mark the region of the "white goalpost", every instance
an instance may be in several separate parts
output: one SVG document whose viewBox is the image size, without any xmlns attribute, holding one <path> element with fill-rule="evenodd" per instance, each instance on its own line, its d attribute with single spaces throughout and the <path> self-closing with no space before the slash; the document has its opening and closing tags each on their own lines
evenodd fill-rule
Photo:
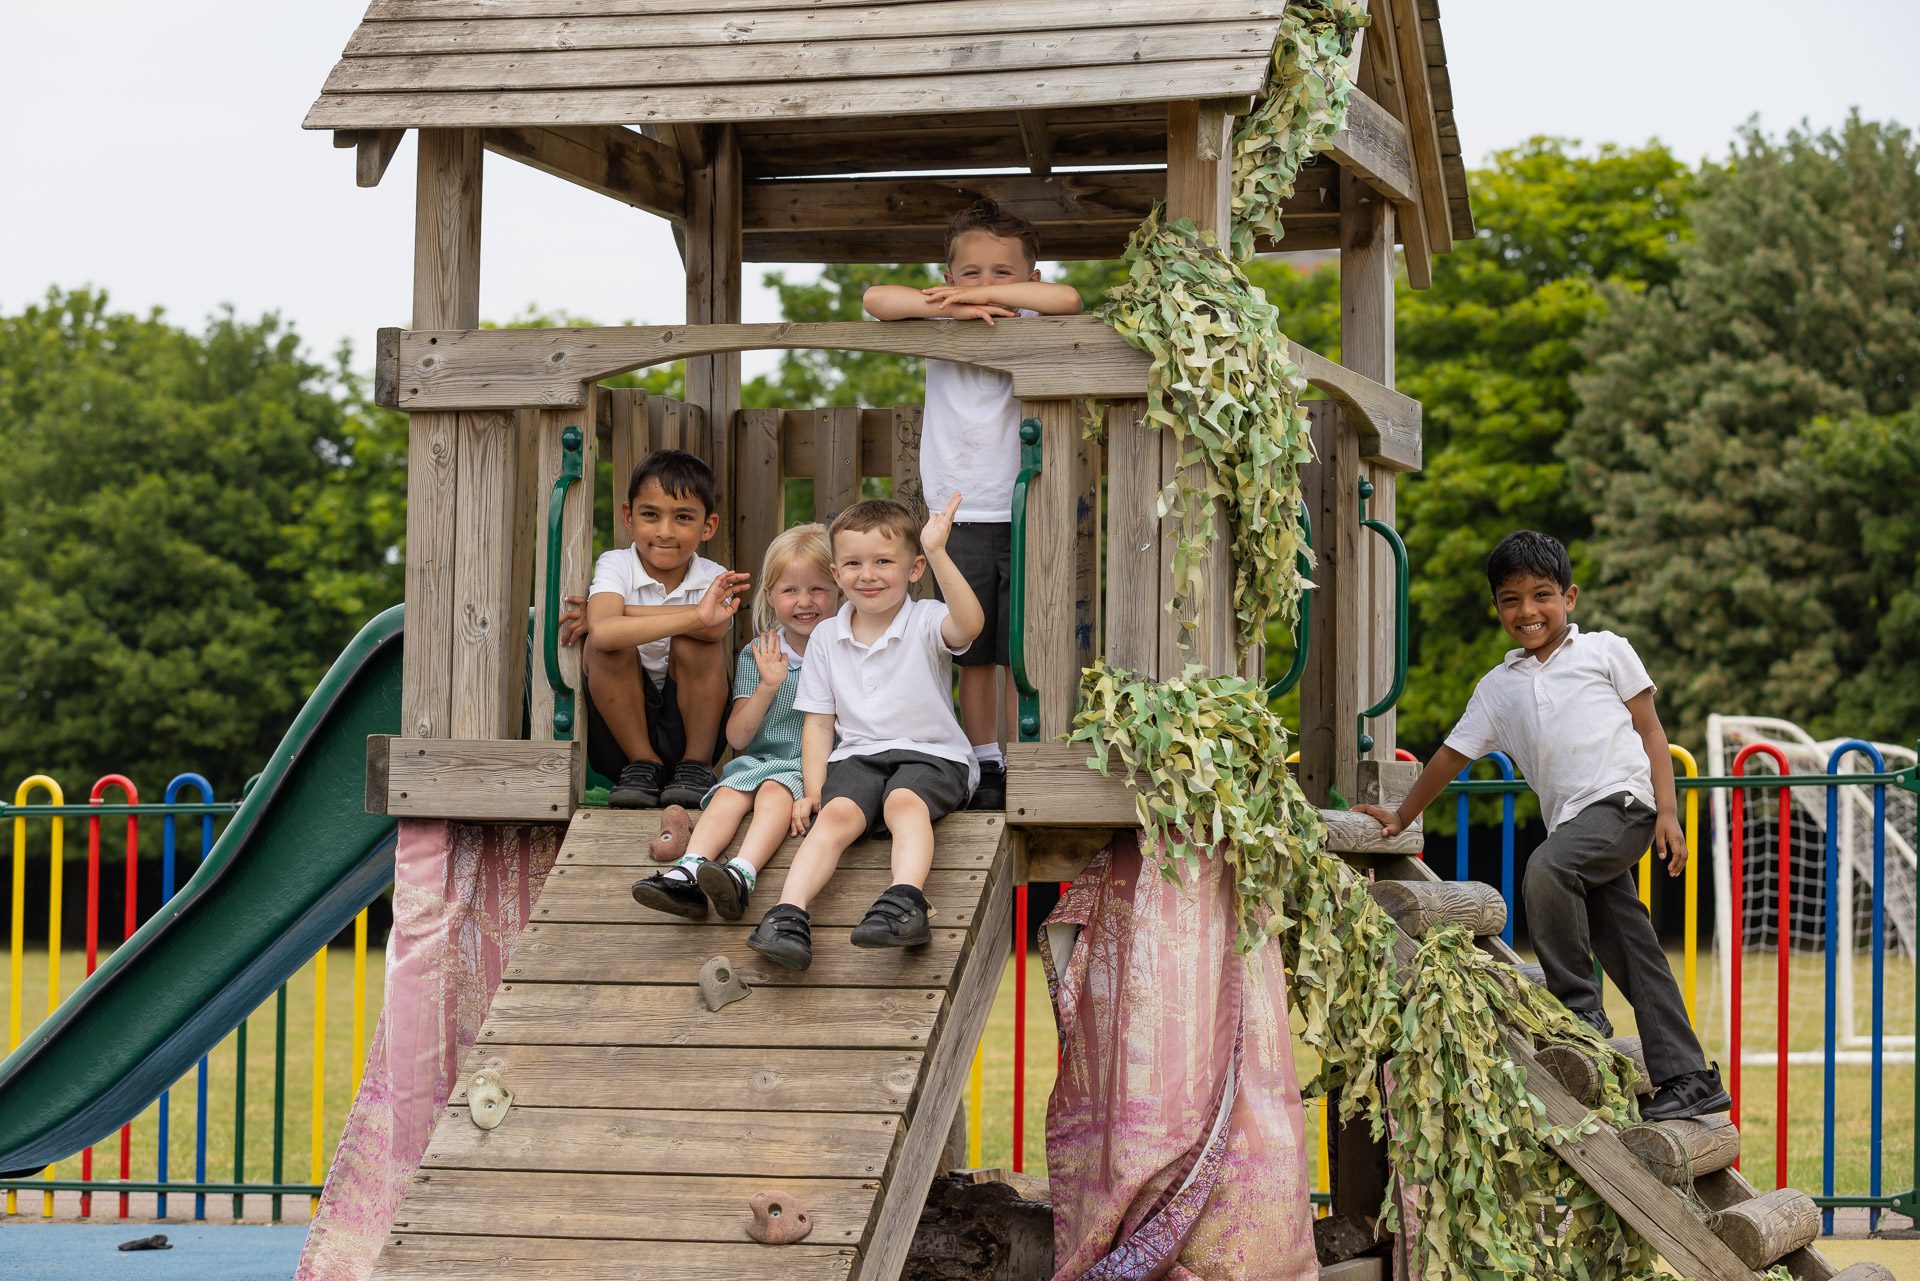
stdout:
<svg viewBox="0 0 1920 1281">
<path fill-rule="evenodd" d="M 1743 835 L 1744 902 L 1734 903 L 1731 880 L 1730 791 L 1716 788 L 1711 794 L 1718 1009 L 1723 1044 L 1731 1044 L 1730 966 L 1736 921 L 1741 923 L 1747 953 L 1785 946 L 1799 953 L 1824 951 L 1828 919 L 1826 868 L 1829 789 L 1821 785 L 1789 788 L 1788 938 L 1779 940 L 1779 847 L 1777 792 L 1763 784 L 1747 794 Z M 1837 1062 L 1861 1065 L 1872 1061 L 1871 912 L 1875 867 L 1874 788 L 1854 784 L 1836 789 L 1838 892 L 1832 915 L 1838 937 L 1835 983 Z M 1887 960 L 1902 959 L 1909 971 L 1916 955 L 1915 794 L 1889 785 L 1878 836 L 1884 843 L 1884 947 Z M 1707 727 L 1707 773 L 1727 777 L 1740 750 L 1753 743 L 1768 743 L 1782 753 L 1794 775 L 1825 774 L 1833 750 L 1846 739 L 1816 740 L 1793 722 L 1775 718 L 1711 715 Z M 1881 1050 L 1884 1063 L 1914 1062 L 1911 987 L 1902 983 L 1902 1000 L 1888 999 L 1889 1028 Z M 1875 742 L 1889 773 L 1916 764 L 1913 747 Z M 1750 755 L 1742 773 L 1763 778 L 1778 768 L 1768 753 Z M 1840 774 L 1873 773 L 1872 761 L 1856 750 L 1839 762 Z M 1789 1064 L 1820 1063 L 1825 1046 L 1789 1052 Z M 1777 1058 L 1771 1049 L 1744 1054 L 1748 1064 L 1771 1065 Z M 1896 1035 L 1890 1028 L 1896 1023 L 1909 1029 Z"/>
</svg>

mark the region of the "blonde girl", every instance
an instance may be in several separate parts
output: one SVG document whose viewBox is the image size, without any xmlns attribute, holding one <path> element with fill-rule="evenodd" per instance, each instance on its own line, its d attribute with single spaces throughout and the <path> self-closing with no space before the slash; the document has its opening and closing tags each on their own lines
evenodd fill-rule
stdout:
<svg viewBox="0 0 1920 1281">
<path fill-rule="evenodd" d="M 824 525 L 807 523 L 784 531 L 768 546 L 753 603 L 756 640 L 739 655 L 725 733 L 735 754 L 703 801 L 704 810 L 695 826 L 683 808 L 671 805 L 663 812 L 661 837 L 654 843 L 654 857 L 675 865 L 634 883 L 631 894 L 640 905 L 690 919 L 705 918 L 711 906 L 724 920 L 740 919 L 759 873 L 786 837 L 804 834 L 809 817 L 794 804 L 802 797 L 801 732 L 805 717 L 792 708 L 808 641 L 816 625 L 838 609 L 839 595 L 832 576 L 830 546 Z M 729 860 L 724 857 L 741 824 L 752 816 L 738 853 Z"/>
</svg>

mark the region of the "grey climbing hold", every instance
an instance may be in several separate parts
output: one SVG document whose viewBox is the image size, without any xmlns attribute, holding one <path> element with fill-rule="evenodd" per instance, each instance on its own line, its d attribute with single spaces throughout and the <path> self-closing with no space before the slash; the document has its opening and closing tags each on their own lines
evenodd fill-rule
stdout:
<svg viewBox="0 0 1920 1281">
<path fill-rule="evenodd" d="M 744 999 L 750 992 L 748 985 L 742 980 L 729 959 L 724 956 L 715 956 L 707 961 L 700 971 L 699 985 L 702 998 L 709 1010 L 716 1012 L 734 1002 Z"/>
<path fill-rule="evenodd" d="M 504 1119 L 512 1103 L 512 1094 L 497 1071 L 490 1067 L 477 1072 L 470 1078 L 467 1088 L 467 1101 L 473 1123 L 484 1131 L 496 1128 Z"/>
<path fill-rule="evenodd" d="M 810 1216 L 791 1198 L 777 1193 L 763 1192 L 753 1196 L 748 1203 L 754 1217 L 747 1227 L 748 1235 L 758 1242 L 771 1245 L 789 1244 L 801 1240 L 810 1233 L 812 1226 Z"/>
</svg>

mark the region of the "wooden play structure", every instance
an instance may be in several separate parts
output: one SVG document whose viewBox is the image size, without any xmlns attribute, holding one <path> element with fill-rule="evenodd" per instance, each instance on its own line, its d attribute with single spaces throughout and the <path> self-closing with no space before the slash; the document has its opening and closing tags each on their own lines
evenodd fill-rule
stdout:
<svg viewBox="0 0 1920 1281">
<path fill-rule="evenodd" d="M 369 746 L 368 808 L 401 818 L 569 823 L 565 844 L 467 1069 L 494 1068 L 513 1098 L 498 1128 L 479 1129 L 456 1093 L 379 1264 L 379 1277 L 895 1277 L 900 1270 L 1008 954 L 1013 885 L 1072 876 L 1106 830 L 1134 824 L 1131 794 L 1056 741 L 1073 717 L 1079 670 L 1096 656 L 1149 675 L 1235 667 L 1225 543 L 1209 562 L 1188 649 L 1167 600 L 1170 533 L 1153 511 L 1176 454 L 1142 419 L 1149 362 L 1093 316 L 969 324 L 740 324 L 743 263 L 938 260 L 953 209 L 986 194 L 1033 221 L 1051 258 L 1113 257 L 1155 201 L 1226 239 L 1232 125 L 1266 89 L 1282 0 L 811 0 L 374 0 L 305 122 L 355 151 L 360 184 L 377 185 L 407 130 L 418 135 L 412 326 L 380 330 L 377 396 L 410 417 L 403 734 Z M 618 479 L 647 448 L 676 443 L 704 455 L 723 482 L 715 560 L 750 568 L 786 519 L 786 480 L 811 479 L 814 516 L 829 518 L 875 477 L 917 494 L 918 408 L 838 406 L 740 409 L 740 352 L 800 348 L 884 351 L 1002 369 L 1038 430 L 1039 465 L 1025 509 L 1025 668 L 1037 693 L 1037 740 L 1013 750 L 1006 814 L 958 814 L 942 822 L 932 883 L 936 941 L 924 951 L 878 957 L 826 943 L 805 975 L 748 964 L 744 926 L 657 924 L 628 900 L 655 817 L 580 807 L 585 771 L 577 657 L 552 641 L 558 597 L 583 590 L 592 561 L 593 476 L 604 438 Z M 1342 360 L 1293 352 L 1313 388 L 1316 462 L 1304 480 L 1319 560 L 1302 704 L 1300 779 L 1317 803 L 1400 788 L 1392 707 L 1364 715 L 1396 683 L 1395 558 L 1362 518 L 1393 524 L 1395 476 L 1421 466 L 1421 407 L 1393 388 L 1396 246 L 1414 288 L 1428 284 L 1433 256 L 1474 233 L 1437 14 L 1430 0 L 1374 0 L 1347 126 L 1300 176 L 1279 250 L 1339 250 Z M 623 328 L 482 331 L 478 309 L 483 158 L 490 151 L 671 221 L 686 263 L 687 323 Z M 1606 1130 L 1569 1145 L 1566 1158 L 1687 1276 L 1747 1281 L 1767 1258 L 1741 1258 Z M 1371 822 L 1329 811 L 1334 843 L 1357 867 L 1425 894 L 1418 830 L 1381 842 Z M 743 1235 L 749 1195 L 784 1187 L 813 1213 L 814 1233 L 775 1258 Z M 813 912 L 816 925 L 850 925 L 885 882 L 886 850 L 861 845 Z M 1335 1208 L 1372 1212 L 1385 1174 L 1365 1136 L 1341 1137 Z M 700 964 L 724 952 L 766 993 L 709 1015 L 693 995 Z M 598 386 L 611 375 L 684 360 L 685 403 Z M 1754 1195 L 1736 1173 L 1693 1170 L 1696 1192 L 1724 1208 Z M 1771 1243 L 1801 1278 L 1835 1274 L 1798 1236 Z M 1545 1073 L 1534 1074 L 1556 1122 L 1581 1107 Z M 777 893 L 790 848 L 765 877 Z"/>
</svg>

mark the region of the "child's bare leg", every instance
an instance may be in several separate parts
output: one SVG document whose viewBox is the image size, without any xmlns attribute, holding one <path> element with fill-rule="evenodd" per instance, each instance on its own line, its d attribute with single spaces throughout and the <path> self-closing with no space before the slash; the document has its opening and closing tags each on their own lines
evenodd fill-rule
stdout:
<svg viewBox="0 0 1920 1281">
<path fill-rule="evenodd" d="M 795 856 L 793 865 L 787 877 L 781 902 L 804 909 L 831 878 L 844 851 L 865 832 L 867 822 L 858 804 L 845 797 L 835 797 L 821 810 Z"/>
<path fill-rule="evenodd" d="M 733 840 L 741 823 L 754 808 L 754 796 L 723 785 L 712 794 L 693 829 L 687 847 L 688 853 L 711 859 L 720 859 Z"/>
<path fill-rule="evenodd" d="M 669 653 L 669 671 L 675 683 L 682 722 L 686 733 L 686 760 L 710 766 L 715 759 L 720 729 L 728 699 L 727 655 L 721 643 L 681 635 L 673 638 Z"/>
<path fill-rule="evenodd" d="M 1007 669 L 991 666 L 964 666 L 959 669 L 959 706 L 961 722 L 970 744 L 978 746 L 997 743 L 999 735 L 1000 698 L 1000 674 Z"/>
<path fill-rule="evenodd" d="M 607 652 L 588 647 L 584 655 L 587 672 L 587 683 L 594 714 L 607 726 L 629 761 L 648 761 L 658 764 L 660 759 L 650 743 L 642 681 L 646 679 L 636 649 Z"/>
<path fill-rule="evenodd" d="M 763 868 L 788 836 L 793 811 L 793 797 L 784 783 L 769 781 L 761 784 L 754 797 L 751 823 L 736 858 L 749 864 L 757 872 Z"/>
<path fill-rule="evenodd" d="M 891 884 L 906 884 L 923 890 L 931 868 L 934 842 L 930 813 L 924 799 L 902 787 L 887 794 L 883 804 L 884 821 L 892 834 Z"/>
</svg>

